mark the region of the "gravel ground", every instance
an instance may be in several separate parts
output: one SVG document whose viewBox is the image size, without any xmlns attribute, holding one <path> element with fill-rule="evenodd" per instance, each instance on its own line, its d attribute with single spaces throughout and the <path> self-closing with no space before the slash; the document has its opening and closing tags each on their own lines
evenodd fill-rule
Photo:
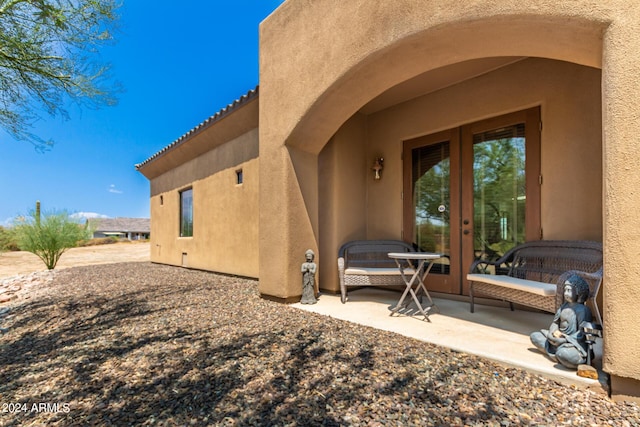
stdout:
<svg viewBox="0 0 640 427">
<path fill-rule="evenodd" d="M 0 370 L 0 426 L 51 425 L 118 425 L 325 426 L 488 425 L 577 425 L 640 426 L 640 408 L 635 404 L 612 401 L 602 394 L 562 384 L 527 372 L 390 333 L 314 314 L 259 298 L 256 281 L 143 262 L 71 268 L 48 274 L 49 281 L 22 291 L 7 309 L 0 309 Z"/>
</svg>

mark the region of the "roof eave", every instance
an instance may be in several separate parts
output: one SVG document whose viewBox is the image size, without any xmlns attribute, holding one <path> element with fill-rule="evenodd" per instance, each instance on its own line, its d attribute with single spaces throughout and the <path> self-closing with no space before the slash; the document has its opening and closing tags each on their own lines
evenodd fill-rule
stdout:
<svg viewBox="0 0 640 427">
<path fill-rule="evenodd" d="M 143 162 L 135 165 L 135 168 L 149 179 L 152 179 L 171 169 L 208 151 L 218 145 L 257 127 L 258 123 L 258 108 L 257 104 L 259 88 L 258 86 L 250 91 L 212 116 Z M 211 132 L 214 128 L 217 135 L 212 137 Z M 246 108 L 253 105 L 255 108 Z"/>
</svg>

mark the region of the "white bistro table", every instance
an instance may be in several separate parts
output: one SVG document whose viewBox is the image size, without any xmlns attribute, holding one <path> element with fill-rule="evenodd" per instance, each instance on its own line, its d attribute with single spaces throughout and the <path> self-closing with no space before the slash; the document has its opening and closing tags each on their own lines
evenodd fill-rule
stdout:
<svg viewBox="0 0 640 427">
<path fill-rule="evenodd" d="M 405 302 L 405 298 L 410 294 L 417 307 L 418 311 L 425 316 L 425 320 L 429 320 L 428 315 L 433 308 L 438 309 L 431 298 L 424 283 L 424 280 L 430 271 L 434 261 L 442 257 L 442 254 L 423 252 L 413 252 L 397 253 L 393 252 L 388 254 L 389 258 L 394 259 L 397 265 L 401 275 L 406 285 L 406 288 L 396 306 L 391 309 L 391 315 L 398 312 L 402 308 L 407 309 L 408 304 L 412 301 Z M 423 306 L 417 294 L 421 289 L 429 301 L 429 306 Z"/>
</svg>

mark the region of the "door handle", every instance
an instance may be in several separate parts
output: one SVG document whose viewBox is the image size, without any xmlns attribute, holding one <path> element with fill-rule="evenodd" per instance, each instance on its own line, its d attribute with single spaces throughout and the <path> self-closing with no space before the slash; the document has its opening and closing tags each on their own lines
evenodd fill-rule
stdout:
<svg viewBox="0 0 640 427">
<path fill-rule="evenodd" d="M 463 232 L 463 234 L 467 235 L 471 232 L 467 229 L 465 229 Z"/>
</svg>

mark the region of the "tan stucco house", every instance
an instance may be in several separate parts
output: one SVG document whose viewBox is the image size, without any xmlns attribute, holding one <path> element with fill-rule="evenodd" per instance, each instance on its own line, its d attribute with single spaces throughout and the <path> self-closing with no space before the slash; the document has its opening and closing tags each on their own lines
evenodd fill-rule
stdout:
<svg viewBox="0 0 640 427">
<path fill-rule="evenodd" d="M 103 238 L 107 237 L 120 238 L 131 240 L 147 240 L 150 236 L 150 218 L 135 218 L 117 217 L 115 218 L 95 218 L 89 219 L 89 225 L 94 238 Z"/>
<path fill-rule="evenodd" d="M 640 285 L 640 264 L 633 261 L 640 252 L 640 232 L 635 220 L 640 206 L 640 83 L 640 4 L 627 0 L 476 0 L 317 1 L 288 0 L 260 24 L 260 85 L 136 167 L 151 181 L 151 261 L 258 278 L 261 295 L 284 302 L 300 298 L 300 264 L 308 247 L 317 253 L 319 287 L 328 293 L 339 291 L 336 263 L 337 251 L 344 242 L 356 239 L 403 239 L 428 249 L 448 252 L 450 261 L 430 277 L 429 287 L 443 293 L 466 295 L 469 287 L 462 278 L 478 249 L 478 241 L 492 242 L 518 235 L 520 239 L 578 239 L 602 241 L 604 249 L 604 283 L 600 302 L 604 318 L 604 369 L 610 376 L 613 396 L 640 396 Z M 381 158 L 382 171 L 372 169 Z"/>
</svg>

